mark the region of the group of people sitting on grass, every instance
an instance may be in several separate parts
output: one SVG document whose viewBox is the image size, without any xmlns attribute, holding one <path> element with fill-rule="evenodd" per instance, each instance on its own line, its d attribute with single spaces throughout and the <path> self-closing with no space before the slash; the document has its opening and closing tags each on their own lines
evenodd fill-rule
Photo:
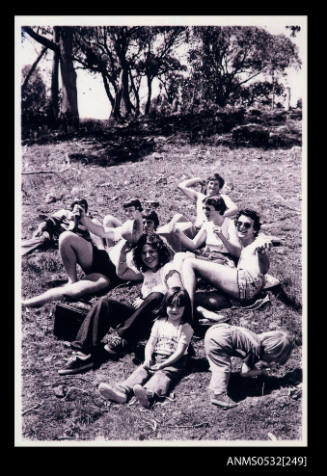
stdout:
<svg viewBox="0 0 327 476">
<path fill-rule="evenodd" d="M 231 368 L 231 356 L 237 356 L 244 360 L 241 375 L 259 375 L 272 362 L 285 363 L 298 339 L 286 329 L 256 334 L 245 328 L 228 325 L 215 311 L 233 305 L 242 305 L 253 302 L 267 284 L 269 261 L 267 253 L 273 245 L 275 238 L 260 234 L 260 217 L 253 209 L 239 209 L 227 195 L 220 193 L 225 181 L 216 173 L 204 183 L 198 177 L 181 182 L 178 186 L 190 199 L 196 202 L 196 218 L 194 222 L 181 214 L 175 214 L 167 225 L 160 226 L 158 215 L 151 204 L 145 204 L 145 210 L 138 199 L 123 204 L 127 219 L 123 222 L 113 215 L 107 215 L 101 223 L 88 217 L 86 200 L 74 202 L 71 218 L 74 224 L 59 235 L 58 247 L 68 278 L 67 285 L 50 289 L 38 296 L 23 300 L 23 306 L 36 307 L 51 301 L 65 298 L 77 301 L 86 296 L 101 296 L 89 310 L 71 346 L 73 354 L 67 365 L 58 371 L 60 375 L 73 374 L 96 367 L 99 362 L 135 351 L 138 342 L 147 339 L 144 351 L 144 361 L 123 383 L 100 383 L 99 392 L 106 398 L 123 404 L 132 394 L 147 409 L 156 398 L 166 395 L 172 381 L 176 382 L 184 372 L 192 349 L 191 340 L 200 318 L 212 323 L 205 335 L 204 345 L 211 372 L 210 390 L 212 403 L 227 408 L 237 405 L 227 395 L 228 378 Z M 109 290 L 126 281 L 142 282 L 140 297 L 131 303 L 110 297 Z M 203 291 L 198 289 L 199 278 L 212 289 Z M 82 279 L 78 279 L 77 263 L 86 275 Z M 200 192 L 193 187 L 200 184 L 206 188 Z M 85 236 L 77 231 L 80 227 Z"/>
</svg>

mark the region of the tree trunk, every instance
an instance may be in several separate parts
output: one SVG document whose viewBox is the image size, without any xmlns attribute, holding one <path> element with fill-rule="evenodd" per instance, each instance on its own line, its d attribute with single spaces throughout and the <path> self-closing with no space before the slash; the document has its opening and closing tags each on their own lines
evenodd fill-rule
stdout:
<svg viewBox="0 0 327 476">
<path fill-rule="evenodd" d="M 59 34 L 60 67 L 62 80 L 62 95 L 61 116 L 65 126 L 73 126 L 75 129 L 79 124 L 79 117 L 77 99 L 76 74 L 73 66 L 72 53 L 73 27 L 59 27 Z"/>
<path fill-rule="evenodd" d="M 131 102 L 129 96 L 128 70 L 129 69 L 123 67 L 120 74 L 114 108 L 112 112 L 113 115 L 116 120 L 122 120 L 126 119 L 131 116 L 132 108 Z"/>
<path fill-rule="evenodd" d="M 33 31 L 32 27 L 23 27 L 22 29 L 38 42 L 58 53 L 60 60 L 60 65 L 62 81 L 62 90 L 63 94 L 62 103 L 62 116 L 65 126 L 70 125 L 77 128 L 79 124 L 79 118 L 77 102 L 76 74 L 73 65 L 72 55 L 73 27 L 55 27 L 55 29 L 58 33 L 58 44 L 44 37 Z"/>
<path fill-rule="evenodd" d="M 110 90 L 107 78 L 105 72 L 106 71 L 101 71 L 101 74 L 105 90 L 106 93 L 111 105 L 111 108 L 114 108 L 115 100 L 110 91 Z"/>
<path fill-rule="evenodd" d="M 274 110 L 275 102 L 275 77 L 273 72 L 272 77 L 272 98 L 271 109 Z"/>
<path fill-rule="evenodd" d="M 53 55 L 53 59 L 51 77 L 51 100 L 49 108 L 49 115 L 50 123 L 54 128 L 57 125 L 59 116 L 59 77 L 58 79 L 59 71 L 59 53 L 55 50 Z M 57 45 L 59 40 L 59 35 L 58 28 L 54 26 L 54 41 Z"/>
<path fill-rule="evenodd" d="M 145 108 L 145 115 L 148 115 L 150 112 L 151 103 L 152 91 L 152 79 L 149 77 L 147 77 L 148 91 L 147 100 Z"/>
</svg>

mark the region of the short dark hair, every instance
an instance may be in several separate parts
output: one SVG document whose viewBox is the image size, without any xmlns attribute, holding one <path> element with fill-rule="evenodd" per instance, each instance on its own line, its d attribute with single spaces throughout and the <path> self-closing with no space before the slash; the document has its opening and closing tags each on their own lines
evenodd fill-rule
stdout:
<svg viewBox="0 0 327 476">
<path fill-rule="evenodd" d="M 143 209 L 141 203 L 139 199 L 133 199 L 129 201 L 124 203 L 123 206 L 125 209 L 133 206 L 141 212 Z"/>
<path fill-rule="evenodd" d="M 219 197 L 207 197 L 209 198 L 205 198 L 202 203 L 205 205 L 209 205 L 213 206 L 222 216 L 224 214 L 227 208 L 227 207 L 223 198 Z"/>
<path fill-rule="evenodd" d="M 179 287 L 173 287 L 168 290 L 165 295 L 159 309 L 155 314 L 156 316 L 161 317 L 167 317 L 167 307 L 173 305 L 175 302 L 177 306 L 184 306 L 184 311 L 181 320 L 182 324 L 186 322 L 192 325 L 192 307 L 189 295 L 186 290 Z"/>
<path fill-rule="evenodd" d="M 74 206 L 77 204 L 83 207 L 84 208 L 86 213 L 87 213 L 88 209 L 88 203 L 86 199 L 80 199 L 76 198 L 72 203 L 71 206 L 71 210 L 73 210 Z"/>
<path fill-rule="evenodd" d="M 235 225 L 236 223 L 241 215 L 242 215 L 246 216 L 250 218 L 254 221 L 253 226 L 254 230 L 256 231 L 255 236 L 257 236 L 260 230 L 261 226 L 260 218 L 257 212 L 251 209 L 245 208 L 246 209 L 241 209 L 237 214 L 235 218 Z"/>
<path fill-rule="evenodd" d="M 154 228 L 156 229 L 159 225 L 159 218 L 156 212 L 152 210 L 151 212 L 147 213 L 143 212 L 142 216 L 144 218 L 142 219 L 150 220 L 154 222 Z"/>
<path fill-rule="evenodd" d="M 220 190 L 221 189 L 222 189 L 224 185 L 225 181 L 221 175 L 217 173 L 215 173 L 215 174 L 207 178 L 207 184 L 210 181 L 216 181 L 216 179 L 219 183 Z"/>
<path fill-rule="evenodd" d="M 141 236 L 135 246 L 133 253 L 134 262 L 137 269 L 143 272 L 148 270 L 147 266 L 143 262 L 141 256 L 144 245 L 149 245 L 158 251 L 159 259 L 159 268 L 160 268 L 170 261 L 170 253 L 168 248 L 161 238 L 157 234 L 153 233 L 146 233 Z"/>
</svg>

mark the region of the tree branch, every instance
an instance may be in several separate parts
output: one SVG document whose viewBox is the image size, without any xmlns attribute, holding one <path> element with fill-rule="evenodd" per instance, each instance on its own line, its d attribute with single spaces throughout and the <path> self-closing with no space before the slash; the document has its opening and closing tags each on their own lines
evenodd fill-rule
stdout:
<svg viewBox="0 0 327 476">
<path fill-rule="evenodd" d="M 31 76 L 35 70 L 37 65 L 40 61 L 43 56 L 47 50 L 49 48 L 45 47 L 44 47 L 36 60 L 33 64 L 23 83 L 22 88 L 22 92 L 23 92 Z"/>
<path fill-rule="evenodd" d="M 30 35 L 30 36 L 38 42 L 42 44 L 46 47 L 58 53 L 59 53 L 59 47 L 52 41 L 38 34 L 30 27 L 22 27 L 23 31 Z"/>
</svg>

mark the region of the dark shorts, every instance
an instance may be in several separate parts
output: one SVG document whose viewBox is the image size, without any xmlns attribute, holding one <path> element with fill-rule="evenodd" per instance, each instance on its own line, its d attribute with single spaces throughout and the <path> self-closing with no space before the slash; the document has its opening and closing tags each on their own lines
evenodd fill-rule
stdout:
<svg viewBox="0 0 327 476">
<path fill-rule="evenodd" d="M 88 274 L 93 273 L 100 273 L 107 277 L 112 285 L 116 285 L 122 282 L 118 277 L 116 273 L 116 269 L 114 265 L 110 259 L 108 253 L 104 250 L 100 250 L 93 245 L 93 258 L 92 267 L 83 269 L 84 272 Z"/>
</svg>

